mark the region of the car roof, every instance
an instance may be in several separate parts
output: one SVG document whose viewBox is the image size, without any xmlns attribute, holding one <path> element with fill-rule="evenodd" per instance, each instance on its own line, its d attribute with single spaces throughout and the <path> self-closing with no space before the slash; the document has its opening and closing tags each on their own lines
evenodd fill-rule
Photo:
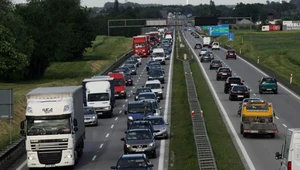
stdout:
<svg viewBox="0 0 300 170">
<path fill-rule="evenodd" d="M 145 154 L 124 154 L 119 158 L 145 158 Z"/>
<path fill-rule="evenodd" d="M 163 119 L 163 117 L 161 116 L 149 116 L 145 119 L 156 119 L 160 118 Z"/>
<path fill-rule="evenodd" d="M 159 80 L 150 80 L 146 81 L 145 85 L 146 84 L 161 84 Z"/>
<path fill-rule="evenodd" d="M 146 101 L 141 100 L 139 101 L 129 101 L 128 104 L 138 104 L 146 102 Z"/>
<path fill-rule="evenodd" d="M 126 132 L 130 132 L 143 131 L 147 131 L 151 132 L 151 130 L 149 129 L 130 129 Z M 148 120 L 148 122 L 149 122 L 149 121 Z M 150 124 L 151 124 L 151 123 L 150 122 Z"/>
<path fill-rule="evenodd" d="M 241 79 L 241 77 L 237 76 L 231 76 L 233 77 L 228 77 L 228 79 L 232 79 L 237 78 Z"/>
<path fill-rule="evenodd" d="M 147 95 L 151 95 L 149 94 L 154 95 L 156 94 L 153 92 L 141 92 L 143 93 L 139 93 L 139 95 L 144 95 L 142 94 Z"/>
</svg>

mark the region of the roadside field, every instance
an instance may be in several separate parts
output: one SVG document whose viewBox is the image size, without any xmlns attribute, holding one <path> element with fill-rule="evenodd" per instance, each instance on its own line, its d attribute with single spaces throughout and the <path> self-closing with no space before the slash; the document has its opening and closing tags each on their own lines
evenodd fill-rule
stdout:
<svg viewBox="0 0 300 170">
<path fill-rule="evenodd" d="M 251 32 L 248 30 L 239 30 L 234 32 L 234 41 L 230 42 L 227 41 L 227 36 L 223 36 L 216 39 L 223 45 L 225 44 L 232 47 L 237 51 L 241 51 L 243 56 L 246 56 L 255 61 L 257 61 L 258 55 L 261 64 L 274 71 L 279 75 L 289 80 L 290 74 L 293 74 L 293 82 L 299 86 L 300 86 L 300 57 L 298 56 L 300 52 L 300 35 L 299 37 L 300 31 L 285 31 L 263 32 L 252 32 L 252 46 L 251 44 Z M 251 52 L 251 47 L 253 48 Z"/>
<path fill-rule="evenodd" d="M 108 40 L 106 36 L 97 36 L 96 40 L 93 43 L 93 47 L 87 49 L 83 56 L 85 56 L 83 61 L 67 62 L 59 62 L 51 64 L 51 66 L 47 68 L 44 78 L 40 80 L 34 81 L 24 81 L 16 83 L 0 83 L 0 88 L 13 88 L 14 92 L 14 118 L 12 122 L 13 128 L 13 139 L 19 138 L 19 124 L 25 117 L 25 110 L 26 106 L 25 95 L 31 90 L 38 87 L 57 86 L 80 85 L 82 80 L 87 77 L 90 77 L 98 73 L 116 60 L 116 58 L 127 52 L 131 50 L 131 43 L 132 39 L 123 37 L 109 37 L 110 42 L 108 45 Z M 0 151 L 9 143 L 9 121 L 0 120 Z M 110 55 L 108 52 L 110 47 Z"/>
<path fill-rule="evenodd" d="M 195 143 L 193 133 L 193 129 L 189 106 L 186 86 L 183 65 L 181 61 L 177 60 L 174 54 L 175 59 L 174 60 L 174 65 L 172 85 L 172 98 L 171 107 L 172 105 L 171 114 L 171 122 L 170 137 L 169 170 L 194 170 L 199 169 L 198 164 Z M 187 54 L 186 48 L 179 48 L 179 56 L 183 56 L 184 52 Z M 175 44 L 174 52 L 176 53 L 177 44 Z M 179 43 L 178 39 L 173 43 Z"/>
</svg>

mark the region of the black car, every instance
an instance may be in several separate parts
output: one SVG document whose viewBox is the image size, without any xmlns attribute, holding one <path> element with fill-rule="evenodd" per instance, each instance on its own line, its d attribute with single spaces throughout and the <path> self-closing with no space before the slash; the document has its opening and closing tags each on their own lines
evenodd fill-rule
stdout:
<svg viewBox="0 0 300 170">
<path fill-rule="evenodd" d="M 146 68 L 147 71 L 149 71 L 150 64 L 151 65 L 161 65 L 159 61 L 155 61 L 149 60 L 146 65 L 147 65 Z"/>
<path fill-rule="evenodd" d="M 147 92 L 151 92 L 153 91 L 149 88 L 147 87 L 143 87 L 141 88 L 137 88 L 135 93 L 133 93 L 134 97 L 134 100 L 137 100 L 138 98 L 139 93 Z"/>
<path fill-rule="evenodd" d="M 139 170 L 151 170 L 153 166 L 145 154 L 123 154 L 119 159 L 116 165 L 117 166 L 111 166 L 111 169 L 116 170 L 126 170 L 130 169 Z"/>
<path fill-rule="evenodd" d="M 217 81 L 222 80 L 226 80 L 227 78 L 232 76 L 232 72 L 230 68 L 226 67 L 220 67 L 216 72 L 216 79 Z"/>
<path fill-rule="evenodd" d="M 139 61 L 135 58 L 131 58 L 127 60 L 124 62 L 124 65 L 136 65 L 134 66 L 139 67 Z"/>
<path fill-rule="evenodd" d="M 164 84 L 165 80 L 164 79 L 164 74 L 162 70 L 156 70 L 150 69 L 150 71 L 148 73 L 148 80 L 158 80 L 162 83 L 160 84 Z"/>
<path fill-rule="evenodd" d="M 149 65 L 148 70 L 148 72 L 156 70 L 161 71 L 164 73 L 164 70 L 162 66 L 157 64 L 151 64 L 153 65 Z"/>
<path fill-rule="evenodd" d="M 119 72 L 123 72 L 125 74 L 130 74 L 131 76 L 132 72 L 131 69 L 130 69 L 127 67 L 121 67 L 116 70 L 114 71 Z"/>
<path fill-rule="evenodd" d="M 152 158 L 156 158 L 157 157 L 156 152 L 156 143 L 154 135 L 149 129 L 133 129 L 127 131 L 126 136 L 125 138 L 121 138 L 122 141 L 124 141 L 124 154 L 143 153 L 152 157 Z"/>
<path fill-rule="evenodd" d="M 235 100 L 243 100 L 245 98 L 250 98 L 250 90 L 247 86 L 243 85 L 235 85 L 237 86 L 233 86 L 230 91 L 229 94 L 229 99 L 230 101 Z"/>
<path fill-rule="evenodd" d="M 126 87 L 127 86 L 133 86 L 133 82 L 132 77 L 130 74 L 125 74 Z"/>
<path fill-rule="evenodd" d="M 212 60 L 210 64 L 210 70 L 214 69 L 218 69 L 218 68 L 222 67 L 222 62 L 219 60 Z"/>
<path fill-rule="evenodd" d="M 208 53 L 206 53 L 202 55 L 200 59 L 201 62 L 211 62 L 213 60 L 212 56 Z"/>
<path fill-rule="evenodd" d="M 227 93 L 231 90 L 232 86 L 239 85 L 244 85 L 244 81 L 239 77 L 235 76 L 236 77 L 228 77 L 224 85 L 224 93 Z"/>
<path fill-rule="evenodd" d="M 132 123 L 128 129 L 128 130 L 137 129 L 148 129 L 153 133 L 154 133 L 154 129 L 150 121 L 146 120 L 140 120 L 136 121 L 132 122 Z M 125 133 L 127 133 L 126 131 Z"/>
<path fill-rule="evenodd" d="M 195 49 L 202 49 L 202 45 L 199 43 L 195 44 L 194 50 Z"/>
</svg>

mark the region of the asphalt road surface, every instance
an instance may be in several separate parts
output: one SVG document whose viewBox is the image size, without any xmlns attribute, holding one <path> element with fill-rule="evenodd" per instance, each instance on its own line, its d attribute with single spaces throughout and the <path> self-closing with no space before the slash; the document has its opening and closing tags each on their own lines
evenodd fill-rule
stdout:
<svg viewBox="0 0 300 170">
<path fill-rule="evenodd" d="M 240 117 L 237 116 L 238 102 L 229 101 L 228 94 L 224 94 L 224 82 L 220 81 L 216 81 L 216 72 L 213 70 L 209 70 L 209 63 L 201 63 L 201 64 L 205 70 L 205 74 L 207 75 L 212 86 L 216 93 L 217 97 L 220 102 L 220 108 L 224 108 L 223 112 L 230 121 L 229 126 L 232 124 L 234 129 L 234 135 L 236 138 L 237 143 L 240 147 L 245 159 L 248 163 L 251 169 L 262 170 L 270 170 L 279 169 L 280 165 L 280 161 L 275 160 L 275 151 L 281 151 L 281 147 L 284 142 L 284 138 L 287 128 L 295 128 L 299 127 L 300 113 L 299 115 L 300 103 L 300 98 L 283 86 L 279 85 L 278 89 L 278 94 L 258 94 L 258 81 L 261 77 L 266 76 L 265 74 L 239 57 L 235 60 L 231 59 L 226 60 L 225 55 L 225 49 L 221 49 L 218 51 L 214 51 L 215 59 L 219 59 L 223 62 L 223 66 L 225 65 L 233 70 L 234 76 L 239 76 L 244 80 L 246 85 L 251 89 L 251 97 L 257 97 L 272 103 L 276 113 L 276 118 L 275 122 L 277 125 L 279 132 L 273 139 L 268 136 L 253 136 L 249 138 L 243 138 L 239 132 L 240 124 Z M 195 39 L 190 33 L 190 31 L 183 31 L 186 38 L 192 49 L 196 43 L 203 43 L 201 38 Z M 199 51 L 193 49 L 198 57 Z M 189 27 L 193 30 L 195 28 Z"/>
<path fill-rule="evenodd" d="M 123 114 L 127 106 L 128 101 L 133 101 L 133 94 L 137 88 L 143 86 L 147 80 L 146 62 L 151 58 L 149 57 L 142 59 L 142 64 L 138 69 L 138 74 L 133 76 L 135 86 L 127 86 L 127 99 L 116 99 L 116 106 L 114 110 L 114 117 L 106 119 L 99 119 L 99 125 L 95 127 L 86 127 L 86 135 L 85 146 L 83 156 L 79 160 L 78 166 L 76 165 L 75 169 L 80 170 L 109 170 L 111 166 L 115 166 L 119 158 L 123 153 L 123 143 L 120 139 L 125 136 L 125 132 L 127 128 L 127 116 Z M 172 70 L 170 70 L 171 63 L 173 60 L 173 52 L 172 55 L 171 60 L 167 60 L 165 67 L 164 65 L 165 75 L 165 82 L 163 91 L 164 99 L 160 101 L 161 111 L 166 121 L 167 121 L 168 117 L 167 112 L 169 113 L 169 104 L 171 99 L 167 93 L 169 89 L 171 84 L 171 80 Z M 157 153 L 158 157 L 155 159 L 150 159 L 154 166 L 153 170 L 163 169 L 168 166 L 167 159 L 168 161 L 168 152 L 164 150 L 168 148 L 169 140 L 157 140 Z M 23 156 L 15 165 L 12 169 L 21 170 L 28 170 L 25 156 Z M 59 168 L 64 170 L 67 168 Z"/>
</svg>

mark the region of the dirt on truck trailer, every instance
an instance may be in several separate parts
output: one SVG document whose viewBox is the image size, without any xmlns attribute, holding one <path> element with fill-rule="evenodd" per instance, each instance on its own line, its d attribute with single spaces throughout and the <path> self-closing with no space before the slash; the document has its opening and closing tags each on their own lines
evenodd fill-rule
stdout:
<svg viewBox="0 0 300 170">
<path fill-rule="evenodd" d="M 246 137 L 251 134 L 262 134 L 271 135 L 272 138 L 274 138 L 276 133 L 278 132 L 276 124 L 274 122 L 274 112 L 272 103 L 268 103 L 267 101 L 263 100 L 251 100 L 246 103 L 243 104 L 242 109 L 241 117 L 240 132 L 243 136 L 244 137 Z"/>
</svg>

